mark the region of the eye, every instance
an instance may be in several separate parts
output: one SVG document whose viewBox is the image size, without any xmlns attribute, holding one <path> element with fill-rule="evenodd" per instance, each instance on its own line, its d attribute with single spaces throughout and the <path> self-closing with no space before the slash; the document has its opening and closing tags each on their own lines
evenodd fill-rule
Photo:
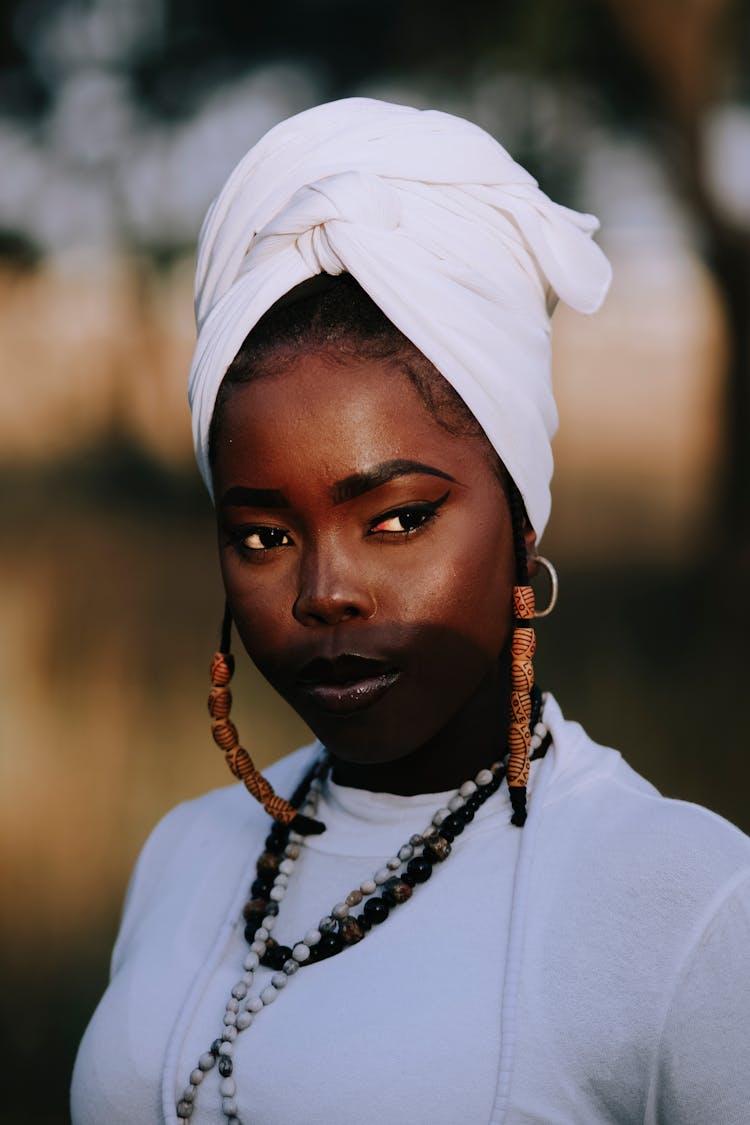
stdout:
<svg viewBox="0 0 750 1125">
<path fill-rule="evenodd" d="M 423 502 L 403 506 L 390 511 L 377 518 L 371 526 L 369 534 L 385 537 L 390 536 L 398 536 L 405 537 L 430 523 L 436 516 L 440 507 L 450 494 L 447 493 L 435 502 Z"/>
<path fill-rule="evenodd" d="M 292 541 L 288 532 L 282 528 L 270 526 L 256 526 L 244 528 L 235 533 L 234 537 L 239 546 L 249 552 L 259 552 L 292 545 Z"/>
</svg>

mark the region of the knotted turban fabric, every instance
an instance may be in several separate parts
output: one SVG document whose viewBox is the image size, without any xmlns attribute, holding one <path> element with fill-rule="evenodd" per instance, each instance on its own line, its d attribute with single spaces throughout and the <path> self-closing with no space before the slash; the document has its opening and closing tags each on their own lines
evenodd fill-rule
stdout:
<svg viewBox="0 0 750 1125">
<path fill-rule="evenodd" d="M 558 298 L 582 313 L 597 310 L 611 281 L 609 262 L 591 238 L 598 220 L 553 203 L 533 179 L 488 133 L 459 117 L 356 97 L 318 106 L 281 123 L 262 138 L 238 164 L 208 212 L 199 238 L 195 299 L 198 334 L 189 387 L 196 455 L 205 484 L 213 491 L 208 458 L 209 426 L 221 380 L 249 331 L 277 300 L 301 282 L 320 273 L 353 275 L 390 320 L 430 359 L 470 407 L 522 494 L 531 523 L 540 537 L 550 513 L 551 439 L 558 425 L 550 372 L 550 317 Z"/>
</svg>

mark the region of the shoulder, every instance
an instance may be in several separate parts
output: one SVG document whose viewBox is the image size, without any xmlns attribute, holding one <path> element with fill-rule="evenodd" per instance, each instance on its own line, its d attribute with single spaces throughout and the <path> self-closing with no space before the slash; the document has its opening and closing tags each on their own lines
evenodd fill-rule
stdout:
<svg viewBox="0 0 750 1125">
<path fill-rule="evenodd" d="M 750 873 L 750 839 L 732 824 L 702 806 L 665 797 L 625 762 L 619 752 L 594 743 L 578 724 L 566 721 L 552 698 L 544 712 L 554 739 L 543 817 L 554 836 L 575 839 L 577 847 L 586 852 L 593 867 L 606 860 L 607 871 L 632 883 L 647 876 L 653 895 L 687 895 L 693 902 L 711 900 L 719 889 Z"/>
</svg>

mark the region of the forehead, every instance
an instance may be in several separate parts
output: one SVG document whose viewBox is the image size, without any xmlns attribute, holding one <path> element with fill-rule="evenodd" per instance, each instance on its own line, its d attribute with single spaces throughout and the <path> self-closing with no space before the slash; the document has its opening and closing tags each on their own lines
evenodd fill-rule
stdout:
<svg viewBox="0 0 750 1125">
<path fill-rule="evenodd" d="M 225 396 L 216 428 L 215 475 L 234 476 L 239 472 L 282 475 L 300 469 L 336 479 L 383 460 L 399 458 L 447 461 L 455 470 L 475 471 L 478 461 L 488 462 L 486 438 L 450 432 L 438 419 L 401 366 L 393 362 L 315 353 L 300 355 L 250 381 L 234 385 Z"/>
</svg>

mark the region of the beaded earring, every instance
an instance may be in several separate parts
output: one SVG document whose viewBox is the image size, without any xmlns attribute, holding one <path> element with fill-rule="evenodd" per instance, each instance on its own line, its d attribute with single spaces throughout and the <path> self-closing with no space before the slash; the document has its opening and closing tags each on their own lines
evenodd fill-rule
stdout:
<svg viewBox="0 0 750 1125">
<path fill-rule="evenodd" d="M 224 753 L 226 762 L 234 776 L 244 784 L 250 794 L 259 801 L 271 817 L 280 824 L 302 835 L 319 834 L 326 830 L 323 824 L 299 812 L 294 804 L 278 796 L 270 784 L 256 767 L 247 751 L 240 744 L 237 728 L 230 718 L 232 698 L 229 686 L 234 670 L 234 658 L 230 651 L 232 617 L 227 603 L 222 624 L 220 650 L 214 654 L 210 671 L 211 686 L 208 702 L 213 739 Z"/>
<path fill-rule="evenodd" d="M 525 509 L 522 497 L 512 480 L 509 487 L 509 504 L 511 515 L 516 566 L 516 583 L 512 599 L 514 626 L 511 641 L 510 704 L 509 710 L 507 783 L 513 812 L 510 822 L 522 828 L 527 818 L 526 790 L 530 769 L 530 754 L 534 706 L 534 671 L 532 662 L 536 645 L 535 631 L 532 624 L 535 614 L 535 602 L 533 589 L 528 583 L 528 570 L 524 531 Z"/>
</svg>

